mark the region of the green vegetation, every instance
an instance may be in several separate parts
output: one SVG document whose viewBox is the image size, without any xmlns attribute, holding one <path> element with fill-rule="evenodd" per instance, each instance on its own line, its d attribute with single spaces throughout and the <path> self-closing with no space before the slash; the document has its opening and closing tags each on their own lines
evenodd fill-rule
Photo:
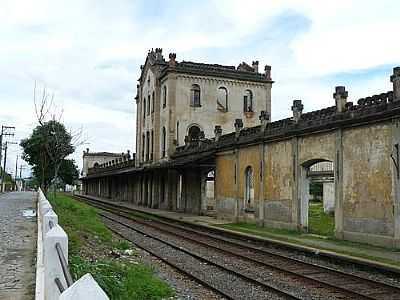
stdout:
<svg viewBox="0 0 400 300">
<path fill-rule="evenodd" d="M 320 235 L 305 233 L 294 230 L 276 229 L 265 227 L 261 227 L 253 223 L 228 223 L 230 224 L 215 225 L 215 227 L 219 227 L 231 230 L 274 240 L 286 242 L 298 245 L 306 246 L 324 250 L 333 251 L 341 254 L 370 260 L 394 266 L 400 267 L 400 262 L 398 258 L 400 254 L 400 251 L 396 249 L 388 248 L 353 242 L 341 240 L 338 240 L 332 236 L 324 237 Z"/>
<path fill-rule="evenodd" d="M 66 195 L 57 195 L 57 198 L 51 197 L 49 199 L 58 215 L 60 224 L 68 234 L 69 238 L 69 263 L 74 279 L 76 279 L 87 273 L 91 273 L 98 283 L 105 291 L 111 299 L 121 300 L 142 299 L 151 300 L 164 299 L 173 295 L 173 290 L 165 283 L 154 276 L 152 269 L 129 258 L 115 254 L 128 249 L 132 249 L 131 243 L 125 240 L 118 240 L 113 236 L 111 232 L 102 222 L 98 214 L 96 209 L 77 201 Z"/>
<path fill-rule="evenodd" d="M 335 224 L 334 223 L 334 214 L 328 214 L 324 213 L 323 206 L 323 202 L 309 202 L 309 232 L 312 233 L 325 236 L 333 237 L 334 235 Z"/>
</svg>

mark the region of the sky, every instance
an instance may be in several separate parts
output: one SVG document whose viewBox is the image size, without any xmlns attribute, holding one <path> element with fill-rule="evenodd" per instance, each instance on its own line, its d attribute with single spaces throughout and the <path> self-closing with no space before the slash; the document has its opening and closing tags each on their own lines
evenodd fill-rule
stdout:
<svg viewBox="0 0 400 300">
<path fill-rule="evenodd" d="M 115 0 L 111 1 L 91 0 L 0 0 L 0 125 L 16 126 L 15 137 L 8 140 L 16 141 L 28 137 L 37 123 L 34 109 L 33 94 L 35 83 L 38 93 L 45 87 L 50 95 L 54 95 L 54 114 L 59 115 L 69 130 L 82 130 L 84 143 L 72 156 L 81 168 L 82 150 L 120 152 L 135 150 L 136 86 L 140 73 L 140 65 L 144 63 L 148 50 L 161 47 L 165 58 L 171 52 L 177 53 L 177 61 L 185 60 L 232 65 L 259 60 L 261 71 L 266 64 L 272 65 L 272 78 L 275 82 L 272 89 L 272 121 L 291 116 L 292 99 L 302 99 L 305 112 L 334 105 L 333 94 L 335 85 L 344 85 L 349 92 L 349 101 L 391 90 L 390 76 L 394 67 L 400 65 L 400 38 L 398 34 L 400 2 L 395 0 L 330 1 L 297 0 L 290 1 L 254 0 L 153 1 Z M 6 170 L 14 172 L 16 155 L 22 155 L 19 145 L 10 145 Z"/>
</svg>

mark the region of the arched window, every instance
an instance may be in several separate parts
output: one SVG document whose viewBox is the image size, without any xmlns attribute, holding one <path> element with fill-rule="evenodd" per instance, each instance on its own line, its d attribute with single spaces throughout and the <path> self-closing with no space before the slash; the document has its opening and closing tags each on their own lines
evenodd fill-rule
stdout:
<svg viewBox="0 0 400 300">
<path fill-rule="evenodd" d="M 217 103 L 217 110 L 221 111 L 222 112 L 227 112 L 228 110 L 228 92 L 226 88 L 224 87 L 220 87 L 218 88 Z"/>
<path fill-rule="evenodd" d="M 145 159 L 145 136 L 143 133 L 142 138 L 142 161 L 146 160 Z"/>
<path fill-rule="evenodd" d="M 146 161 L 150 160 L 149 159 L 150 149 L 150 135 L 148 131 L 146 133 Z"/>
<path fill-rule="evenodd" d="M 95 167 L 93 168 L 98 168 L 99 167 L 99 163 L 97 162 L 95 162 L 93 166 Z"/>
<path fill-rule="evenodd" d="M 250 90 L 246 90 L 244 96 L 243 100 L 244 108 L 244 112 L 253 112 L 253 94 Z"/>
<path fill-rule="evenodd" d="M 194 125 L 190 127 L 188 132 L 189 140 L 191 141 L 195 141 L 199 140 L 200 133 L 201 131 L 199 127 L 195 125 Z"/>
<path fill-rule="evenodd" d="M 163 108 L 167 107 L 166 106 L 167 98 L 167 88 L 165 85 L 163 88 Z"/>
<path fill-rule="evenodd" d="M 153 160 L 154 156 L 154 132 L 155 131 L 151 130 L 151 151 L 150 160 Z"/>
<path fill-rule="evenodd" d="M 176 128 L 176 144 L 178 147 L 179 143 L 179 121 L 177 121 Z"/>
<path fill-rule="evenodd" d="M 150 108 L 151 102 L 150 95 L 148 96 L 147 107 L 147 115 L 150 115 Z"/>
<path fill-rule="evenodd" d="M 201 105 L 200 99 L 201 97 L 200 89 L 199 85 L 195 84 L 193 84 L 191 88 L 191 98 L 190 105 L 193 107 L 200 107 Z"/>
<path fill-rule="evenodd" d="M 142 106 L 143 114 L 143 119 L 145 119 L 146 113 L 146 99 L 144 96 L 143 101 L 143 108 Z"/>
<path fill-rule="evenodd" d="M 164 126 L 162 129 L 162 139 L 161 143 L 162 147 L 162 157 L 165 157 L 166 155 L 166 129 Z"/>
<path fill-rule="evenodd" d="M 254 182 L 253 171 L 251 166 L 248 166 L 245 171 L 245 208 L 248 209 L 253 209 L 254 199 Z"/>
<path fill-rule="evenodd" d="M 155 107 L 155 93 L 153 90 L 152 97 L 152 107 L 151 111 L 153 114 Z"/>
</svg>

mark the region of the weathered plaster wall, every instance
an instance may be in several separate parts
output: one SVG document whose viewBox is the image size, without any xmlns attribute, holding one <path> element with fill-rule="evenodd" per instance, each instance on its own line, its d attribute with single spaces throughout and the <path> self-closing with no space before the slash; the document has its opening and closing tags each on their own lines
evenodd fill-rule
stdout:
<svg viewBox="0 0 400 300">
<path fill-rule="evenodd" d="M 334 161 L 335 157 L 335 136 L 334 131 L 330 133 L 325 133 L 309 135 L 305 137 L 301 137 L 298 139 L 299 155 L 299 163 L 302 164 L 308 161 L 315 159 L 322 159 L 327 160 Z"/>
<path fill-rule="evenodd" d="M 292 194 L 293 184 L 293 173 L 292 144 L 290 140 L 268 144 L 264 155 L 265 165 L 264 196 L 264 219 L 267 223 L 271 221 L 273 222 L 277 222 L 292 223 L 292 212 L 291 212 L 293 204 Z"/>
<path fill-rule="evenodd" d="M 394 196 L 392 190 L 392 164 L 390 156 L 392 152 L 392 128 L 390 123 L 373 125 L 345 130 L 343 132 L 343 203 L 344 231 L 376 235 L 383 235 L 392 236 L 394 232 L 394 223 L 393 212 Z"/>
<path fill-rule="evenodd" d="M 191 125 L 198 125 L 204 131 L 206 138 L 214 137 L 214 125 L 221 125 L 224 134 L 234 131 L 234 122 L 237 117 L 243 119 L 244 127 L 251 127 L 259 124 L 259 115 L 262 110 L 266 110 L 270 113 L 271 99 L 271 83 L 264 84 L 218 78 L 194 76 L 188 75 L 178 75 L 176 87 L 176 97 L 175 122 L 179 121 L 180 126 L 178 144 L 181 145 L 184 143 L 184 137 L 188 134 L 188 130 Z M 228 92 L 228 112 L 222 112 L 217 109 L 217 96 L 219 87 L 225 87 Z M 201 91 L 201 107 L 190 107 L 190 91 L 193 84 L 199 84 Z M 254 112 L 245 116 L 243 109 L 243 97 L 246 89 L 252 90 L 253 96 L 253 104 Z"/>
<path fill-rule="evenodd" d="M 260 145 L 251 146 L 244 148 L 239 149 L 238 160 L 239 164 L 238 169 L 238 177 L 237 179 L 239 187 L 238 193 L 239 205 L 239 216 L 243 216 L 247 217 L 244 211 L 245 207 L 244 199 L 245 193 L 245 185 L 246 179 L 245 172 L 247 167 L 251 166 L 253 171 L 254 185 L 254 203 L 253 207 L 255 210 L 254 217 L 258 218 L 259 211 L 257 208 L 259 207 L 260 187 L 260 166 L 262 158 L 260 151 Z"/>
<path fill-rule="evenodd" d="M 235 217 L 235 209 L 237 201 L 236 199 L 237 187 L 235 180 L 236 175 L 235 174 L 236 154 L 232 153 L 226 154 L 217 155 L 216 160 L 215 187 L 216 202 L 216 206 L 217 214 L 219 218 L 228 218 L 233 220 Z"/>
</svg>

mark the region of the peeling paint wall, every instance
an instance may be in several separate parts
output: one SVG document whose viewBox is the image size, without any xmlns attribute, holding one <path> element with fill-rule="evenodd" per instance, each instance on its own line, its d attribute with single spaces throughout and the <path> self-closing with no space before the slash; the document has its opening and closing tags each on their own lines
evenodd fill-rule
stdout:
<svg viewBox="0 0 400 300">
<path fill-rule="evenodd" d="M 304 137 L 299 137 L 299 163 L 302 164 L 308 161 L 315 159 L 323 159 L 327 160 L 334 161 L 335 157 L 335 136 L 334 131 L 330 133 L 315 134 Z"/>
<path fill-rule="evenodd" d="M 392 128 L 390 123 L 373 125 L 345 130 L 343 132 L 343 199 L 344 231 L 355 232 L 379 235 L 393 235 L 394 225 L 393 211 L 394 197 L 392 190 L 392 164 L 390 156 L 392 149 Z"/>
<path fill-rule="evenodd" d="M 243 119 L 244 127 L 250 127 L 259 125 L 259 115 L 262 110 L 267 110 L 270 114 L 271 98 L 271 83 L 257 83 L 219 78 L 184 75 L 178 75 L 176 87 L 176 97 L 175 122 L 179 121 L 180 126 L 178 144 L 180 145 L 184 144 L 184 137 L 188 134 L 188 130 L 191 125 L 198 125 L 205 134 L 208 139 L 214 136 L 214 125 L 221 125 L 224 134 L 234 131 L 234 122 L 237 117 Z M 226 87 L 228 94 L 228 112 L 222 112 L 217 109 L 218 87 Z M 199 84 L 201 92 L 201 107 L 190 107 L 190 91 L 193 84 Z M 247 89 L 251 90 L 253 94 L 253 104 L 254 112 L 246 115 L 243 111 L 243 97 Z"/>
<path fill-rule="evenodd" d="M 262 158 L 260 151 L 260 145 L 251 146 L 244 148 L 239 148 L 239 159 L 238 176 L 239 192 L 238 196 L 239 202 L 239 209 L 240 215 L 244 215 L 245 203 L 245 189 L 246 179 L 245 172 L 247 167 L 251 167 L 253 171 L 254 185 L 254 201 L 255 217 L 258 218 L 258 211 L 260 192 L 260 166 Z"/>
<path fill-rule="evenodd" d="M 231 152 L 230 153 L 218 155 L 216 158 L 215 188 L 216 204 L 217 214 L 219 218 L 235 219 L 235 209 L 237 201 L 236 197 L 237 187 L 237 183 L 235 182 L 236 174 L 235 166 L 236 162 L 236 154 Z"/>
<path fill-rule="evenodd" d="M 292 193 L 293 185 L 293 159 L 292 154 L 293 150 L 291 140 L 268 144 L 267 145 L 264 157 L 265 163 L 264 197 L 264 220 L 290 223 L 292 222 L 292 212 L 291 212 L 293 205 Z"/>
</svg>

